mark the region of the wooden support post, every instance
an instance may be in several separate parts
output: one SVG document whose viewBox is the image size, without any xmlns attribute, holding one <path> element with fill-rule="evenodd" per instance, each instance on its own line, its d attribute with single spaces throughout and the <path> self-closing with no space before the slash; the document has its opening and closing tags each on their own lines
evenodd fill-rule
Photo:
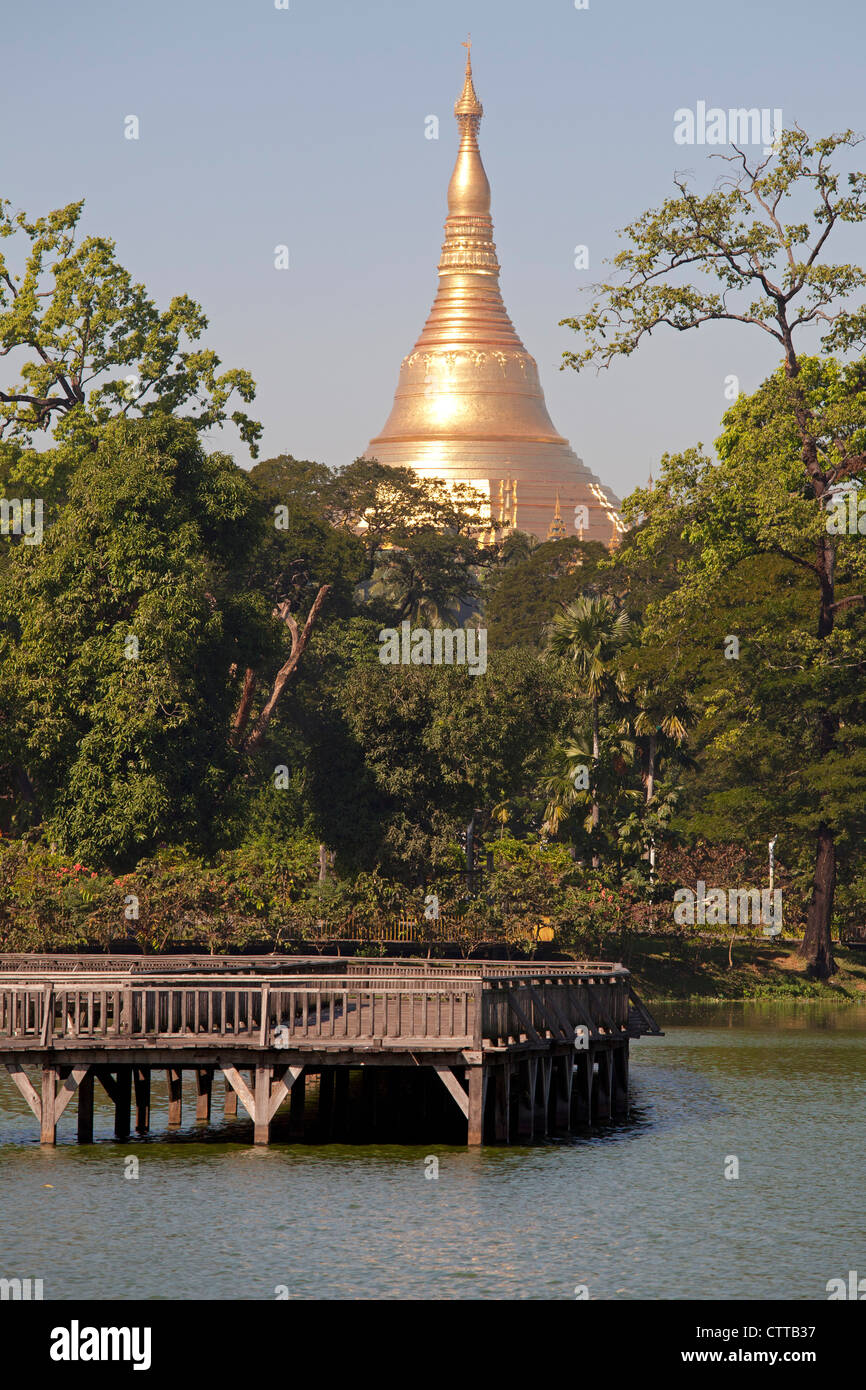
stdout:
<svg viewBox="0 0 866 1390">
<path fill-rule="evenodd" d="M 613 1070 L 614 1060 L 612 1047 L 605 1047 L 605 1058 L 606 1066 L 600 1069 L 603 1075 L 606 1097 L 606 1118 L 610 1120 L 612 1113 L 613 1083 Z"/>
<path fill-rule="evenodd" d="M 346 1139 L 348 1130 L 348 1112 L 349 1068 L 345 1066 L 334 1067 L 334 1137 L 341 1142 Z"/>
<path fill-rule="evenodd" d="M 598 1069 L 595 1073 L 596 1115 L 596 1120 L 609 1120 L 611 1115 L 611 1049 L 607 1046 L 602 1046 L 594 1055 L 594 1061 L 598 1064 Z"/>
<path fill-rule="evenodd" d="M 320 1131 L 320 1138 L 327 1142 L 332 1138 L 333 1126 L 334 1074 L 334 1067 L 322 1066 L 320 1071 L 319 1086 L 318 1124 Z"/>
<path fill-rule="evenodd" d="M 238 1094 L 226 1079 L 225 1084 L 224 1107 L 224 1114 L 225 1118 L 236 1118 L 238 1111 Z"/>
<path fill-rule="evenodd" d="M 548 1133 L 548 1123 L 551 1080 L 551 1055 L 543 1055 L 538 1059 L 537 1094 L 535 1116 L 535 1128 L 536 1136 L 546 1137 Z"/>
<path fill-rule="evenodd" d="M 196 1121 L 210 1122 L 213 1075 L 213 1067 L 198 1067 L 195 1072 L 196 1080 Z"/>
<path fill-rule="evenodd" d="M 552 1119 L 552 1128 L 557 1132 L 567 1131 L 570 1126 L 572 1084 L 574 1071 L 574 1053 L 570 1052 L 557 1056 L 554 1060 Z"/>
<path fill-rule="evenodd" d="M 592 1124 L 592 1080 L 593 1076 L 592 1065 L 592 1053 L 588 1050 L 576 1052 L 574 1062 L 574 1073 L 572 1087 L 571 1128 L 581 1128 Z"/>
<path fill-rule="evenodd" d="M 537 1057 L 527 1055 L 520 1063 L 520 1080 L 518 1098 L 518 1137 L 533 1140 L 535 1133 L 535 1103 L 537 1079 Z"/>
<path fill-rule="evenodd" d="M 389 1071 L 383 1067 L 376 1067 L 374 1074 L 375 1078 L 375 1110 L 377 1133 L 380 1136 L 388 1133 L 390 1127 L 392 1111 L 391 1095 L 389 1087 Z"/>
<path fill-rule="evenodd" d="M 362 1093 L 362 1126 L 364 1138 L 368 1140 L 374 1136 L 377 1130 L 378 1110 L 378 1076 L 377 1069 L 371 1066 L 365 1065 L 362 1069 L 361 1089 Z"/>
<path fill-rule="evenodd" d="M 614 1115 L 619 1117 L 628 1115 L 629 1101 L 629 1046 L 627 1040 L 614 1050 L 613 1102 L 612 1107 Z"/>
<path fill-rule="evenodd" d="M 269 1141 L 270 1117 L 271 1066 L 260 1064 L 255 1067 L 255 1090 L 254 1145 L 267 1145 Z"/>
<path fill-rule="evenodd" d="M 468 1135 L 467 1142 L 469 1146 L 480 1146 L 483 1142 L 484 1063 L 468 1066 Z"/>
<path fill-rule="evenodd" d="M 383 1069 L 385 1104 L 386 1137 L 389 1141 L 398 1141 L 402 1131 L 401 1086 L 400 1068 L 391 1066 Z"/>
<path fill-rule="evenodd" d="M 151 1070 L 149 1066 L 142 1066 L 136 1065 L 133 1070 L 133 1075 L 136 1117 L 135 1123 L 136 1133 L 145 1134 L 149 1132 L 150 1124 L 151 1089 Z"/>
<path fill-rule="evenodd" d="M 302 1138 L 304 1133 L 306 1089 L 306 1075 L 303 1070 L 292 1086 L 290 1093 L 289 1128 L 289 1135 L 294 1138 Z"/>
<path fill-rule="evenodd" d="M 511 1098 L 510 1094 L 511 1086 L 511 1065 L 507 1058 L 494 1069 L 495 1100 L 494 1105 L 494 1132 L 496 1141 L 508 1144 L 511 1139 Z"/>
<path fill-rule="evenodd" d="M 422 1138 L 429 1133 L 430 1118 L 430 1095 L 432 1078 L 427 1068 L 421 1067 L 413 1078 L 416 1097 L 415 1115 L 418 1127 L 418 1137 Z"/>
<path fill-rule="evenodd" d="M 40 1144 L 56 1144 L 56 1127 L 55 1108 L 57 1084 L 57 1069 L 52 1065 L 44 1065 L 42 1069 Z"/>
<path fill-rule="evenodd" d="M 169 1067 L 166 1072 L 168 1088 L 169 1105 L 168 1122 L 170 1127 L 180 1126 L 182 1119 L 182 1069 L 178 1067 Z"/>
<path fill-rule="evenodd" d="M 94 1074 L 90 1068 L 79 1083 L 77 1115 L 77 1138 L 79 1143 L 91 1143 L 93 1139 L 94 1105 Z"/>
<path fill-rule="evenodd" d="M 131 1111 L 132 1069 L 131 1065 L 119 1065 L 116 1070 L 115 1124 L 114 1129 L 115 1137 L 121 1139 L 129 1138 L 131 1130 Z"/>
</svg>

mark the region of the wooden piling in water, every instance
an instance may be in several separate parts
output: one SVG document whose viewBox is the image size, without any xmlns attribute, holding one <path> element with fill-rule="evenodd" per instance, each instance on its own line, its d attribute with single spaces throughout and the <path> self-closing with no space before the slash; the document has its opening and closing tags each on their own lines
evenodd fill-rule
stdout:
<svg viewBox="0 0 866 1390">
<path fill-rule="evenodd" d="M 213 1068 L 209 1067 L 200 1067 L 195 1070 L 197 1099 L 196 1110 L 196 1121 L 210 1122 L 211 1112 Z"/>
<path fill-rule="evenodd" d="M 121 1139 L 128 1138 L 131 1132 L 132 1067 L 128 1065 L 118 1065 L 115 1080 L 116 1091 L 115 1098 L 115 1110 L 114 1133 L 116 1138 Z"/>
<path fill-rule="evenodd" d="M 349 1117 L 349 1090 L 350 1072 L 347 1066 L 334 1067 L 333 1122 L 333 1137 L 339 1142 L 345 1142 L 348 1133 Z"/>
<path fill-rule="evenodd" d="M 135 1129 L 138 1134 L 145 1134 L 149 1132 L 150 1124 L 151 1089 L 151 1067 L 138 1065 L 133 1070 L 133 1080 L 136 1112 Z"/>
<path fill-rule="evenodd" d="M 40 1142 L 44 1144 L 54 1144 L 56 1140 L 56 1129 L 55 1110 L 57 1079 L 57 1069 L 52 1065 L 43 1065 L 42 1072 L 41 1101 L 41 1119 Z"/>
<path fill-rule="evenodd" d="M 171 1128 L 182 1124 L 182 1071 L 179 1067 L 169 1066 L 166 1071 L 166 1075 L 168 1091 L 168 1123 Z"/>
<path fill-rule="evenodd" d="M 483 1063 L 468 1067 L 468 1135 L 467 1142 L 469 1146 L 481 1145 L 483 1141 L 483 1118 L 484 1070 Z"/>
<path fill-rule="evenodd" d="M 609 1048 L 594 1049 L 593 1056 L 594 1082 L 594 1113 L 597 1121 L 608 1121 L 611 1117 L 611 1075 L 610 1071 L 611 1057 Z"/>
<path fill-rule="evenodd" d="M 270 1119 L 269 1113 L 271 1082 L 271 1069 L 268 1065 L 258 1064 L 255 1070 L 255 1083 L 254 1100 L 255 1104 L 254 1125 L 254 1144 L 259 1145 L 266 1145 L 269 1141 Z"/>
<path fill-rule="evenodd" d="M 613 1089 L 612 1106 L 613 1114 L 617 1117 L 623 1117 L 628 1114 L 629 1104 L 629 1054 L 627 1046 L 620 1046 L 613 1050 Z"/>
<path fill-rule="evenodd" d="M 236 1118 L 238 1111 L 238 1098 L 237 1093 L 227 1081 L 225 1084 L 224 1105 L 224 1118 L 229 1119 Z"/>
<path fill-rule="evenodd" d="M 93 1068 L 89 1068 L 79 1084 L 78 1093 L 77 1122 L 77 1139 L 79 1143 L 91 1143 L 93 1139 L 94 1115 L 94 1077 Z"/>
<path fill-rule="evenodd" d="M 378 1073 L 375 1068 L 369 1065 L 365 1065 L 362 1070 L 361 1089 L 361 1109 L 363 1134 L 369 1141 L 374 1136 L 377 1126 Z"/>
<path fill-rule="evenodd" d="M 511 1065 L 509 1059 L 505 1059 L 493 1069 L 493 1082 L 495 1089 L 494 1120 L 494 1138 L 498 1143 L 509 1144 L 511 1139 Z"/>
<path fill-rule="evenodd" d="M 322 1067 L 319 1077 L 318 1112 L 318 1124 L 321 1142 L 327 1142 L 332 1138 L 333 1122 L 334 1090 L 334 1067 Z"/>
<path fill-rule="evenodd" d="M 289 1133 L 292 1138 L 302 1138 L 304 1134 L 306 1094 L 306 1071 L 302 1068 L 301 1073 L 292 1086 L 290 1096 Z"/>
<path fill-rule="evenodd" d="M 571 1128 L 581 1128 L 590 1126 L 592 1122 L 593 1062 L 591 1053 L 587 1050 L 575 1054 L 572 1090 L 572 1111 Z"/>
</svg>

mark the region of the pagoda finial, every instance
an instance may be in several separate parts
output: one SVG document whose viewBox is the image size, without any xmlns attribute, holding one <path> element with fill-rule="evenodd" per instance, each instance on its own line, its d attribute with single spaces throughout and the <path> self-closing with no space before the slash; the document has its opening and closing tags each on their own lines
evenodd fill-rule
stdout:
<svg viewBox="0 0 866 1390">
<path fill-rule="evenodd" d="M 471 35 L 462 44 L 467 50 L 464 85 L 460 97 L 455 105 L 454 113 L 457 118 L 464 117 L 473 117 L 479 120 L 483 115 L 483 108 L 477 97 L 472 80 L 471 55 Z"/>
</svg>

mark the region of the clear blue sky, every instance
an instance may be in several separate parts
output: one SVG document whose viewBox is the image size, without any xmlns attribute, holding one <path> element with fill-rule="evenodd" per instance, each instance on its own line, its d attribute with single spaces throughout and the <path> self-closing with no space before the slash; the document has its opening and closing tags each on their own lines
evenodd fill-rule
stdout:
<svg viewBox="0 0 866 1390">
<path fill-rule="evenodd" d="M 176 291 L 192 294 L 211 318 L 208 340 L 227 364 L 247 367 L 259 383 L 255 412 L 265 423 L 262 457 L 284 450 L 339 466 L 362 452 L 389 412 L 401 358 L 413 344 L 432 301 L 457 132 L 451 109 L 461 87 L 465 32 L 472 30 L 475 83 L 485 109 L 480 144 L 490 180 L 505 302 L 528 349 L 537 358 L 554 423 L 593 470 L 622 495 L 644 480 L 660 453 L 716 437 L 729 372 L 749 390 L 775 366 L 772 346 L 745 328 L 709 327 L 691 335 L 660 334 L 634 357 L 601 376 L 558 371 L 561 352 L 576 341 L 557 321 L 586 302 L 579 293 L 617 250 L 616 229 L 667 195 L 676 169 L 691 168 L 704 188 L 719 169 L 706 148 L 683 149 L 673 142 L 673 111 L 696 105 L 779 107 L 813 134 L 863 124 L 863 61 L 866 15 L 862 0 L 727 0 L 590 0 L 589 11 L 576 11 L 573 0 L 291 1 L 287 12 L 268 0 L 152 0 L 140 4 L 5 0 L 3 22 L 1 195 L 34 215 L 85 195 L 87 230 L 114 237 L 122 263 L 164 304 Z M 290 271 L 273 269 L 273 249 L 280 242 L 290 247 Z M 140 117 L 141 140 L 124 140 L 123 121 L 130 113 Z M 590 247 L 590 272 L 574 270 L 573 247 Z M 441 120 L 439 141 L 424 138 L 424 120 L 433 113 Z M 228 432 L 211 440 L 249 461 Z M 862 233 L 845 251 L 864 261 Z"/>
</svg>

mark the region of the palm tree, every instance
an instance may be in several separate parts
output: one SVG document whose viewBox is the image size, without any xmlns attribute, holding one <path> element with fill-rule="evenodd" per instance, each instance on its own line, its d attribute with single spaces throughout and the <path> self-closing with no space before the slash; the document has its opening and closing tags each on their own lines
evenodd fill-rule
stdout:
<svg viewBox="0 0 866 1390">
<path fill-rule="evenodd" d="M 645 801 L 648 807 L 655 795 L 655 780 L 660 753 L 665 754 L 665 743 L 673 749 L 679 749 L 687 740 L 687 722 L 691 712 L 687 701 L 680 698 L 672 698 L 667 692 L 642 684 L 631 693 L 631 700 L 636 711 L 629 720 L 635 736 L 643 742 L 645 752 L 643 777 L 645 788 Z M 648 854 L 651 881 L 654 877 L 655 863 L 655 843 L 651 842 Z"/>
<path fill-rule="evenodd" d="M 547 799 L 541 833 L 556 837 L 563 823 L 582 809 L 589 808 L 589 813 L 582 822 L 582 829 L 591 835 L 594 829 L 593 812 L 600 791 L 614 815 L 623 802 L 632 803 L 641 794 L 624 785 L 623 776 L 635 759 L 635 744 L 618 729 L 606 731 L 601 740 L 596 768 L 595 784 L 590 788 L 585 778 L 591 757 L 588 751 L 572 738 L 557 743 L 552 751 L 549 763 L 549 774 L 543 784 Z M 598 852 L 593 856 L 593 865 L 597 868 Z"/>
<path fill-rule="evenodd" d="M 625 611 L 609 596 L 581 596 L 564 607 L 553 619 L 548 630 L 546 655 L 571 661 L 574 665 L 582 688 L 590 700 L 592 721 L 592 756 L 595 769 L 591 816 L 592 830 L 597 834 L 600 819 L 597 789 L 600 736 L 599 712 L 601 699 L 624 689 L 623 675 L 616 658 L 632 637 L 632 625 Z M 593 854 L 593 867 L 598 867 L 598 852 Z"/>
</svg>

